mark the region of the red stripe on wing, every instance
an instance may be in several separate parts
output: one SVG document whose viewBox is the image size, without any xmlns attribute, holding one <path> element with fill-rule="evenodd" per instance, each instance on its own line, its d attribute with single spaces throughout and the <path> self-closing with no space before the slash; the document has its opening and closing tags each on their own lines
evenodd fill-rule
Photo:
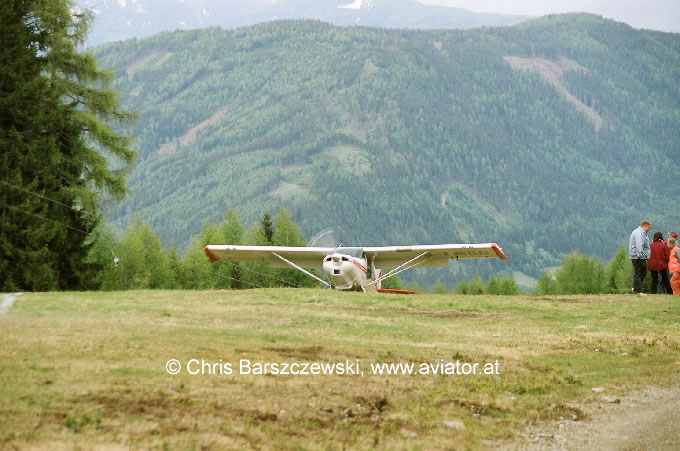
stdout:
<svg viewBox="0 0 680 451">
<path fill-rule="evenodd" d="M 501 248 L 495 243 L 492 243 L 492 249 L 494 250 L 498 257 L 507 261 L 510 261 L 510 259 L 503 253 Z"/>
</svg>

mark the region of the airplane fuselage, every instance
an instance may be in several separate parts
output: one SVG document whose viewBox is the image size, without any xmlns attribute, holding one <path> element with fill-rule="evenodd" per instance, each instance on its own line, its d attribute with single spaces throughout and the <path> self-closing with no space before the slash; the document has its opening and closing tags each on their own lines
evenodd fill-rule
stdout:
<svg viewBox="0 0 680 451">
<path fill-rule="evenodd" d="M 380 281 L 371 285 L 366 286 L 381 275 L 380 270 L 376 270 L 373 265 L 368 263 L 366 259 L 357 255 L 358 250 L 353 252 L 353 249 L 348 249 L 350 253 L 344 253 L 342 249 L 337 249 L 334 253 L 326 256 L 323 260 L 323 269 L 333 289 L 345 291 L 377 291 L 380 287 Z"/>
</svg>

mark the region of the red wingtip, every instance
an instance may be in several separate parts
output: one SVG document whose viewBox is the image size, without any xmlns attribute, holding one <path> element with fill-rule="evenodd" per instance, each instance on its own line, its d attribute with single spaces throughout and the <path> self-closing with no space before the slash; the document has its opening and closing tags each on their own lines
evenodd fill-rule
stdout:
<svg viewBox="0 0 680 451">
<path fill-rule="evenodd" d="M 492 243 L 492 249 L 494 250 L 498 257 L 507 261 L 510 261 L 510 259 L 503 253 L 501 248 L 495 243 Z"/>
<path fill-rule="evenodd" d="M 214 263 L 215 262 L 219 260 L 219 258 L 209 249 L 209 245 L 204 248 L 204 250 L 210 261 Z"/>
</svg>

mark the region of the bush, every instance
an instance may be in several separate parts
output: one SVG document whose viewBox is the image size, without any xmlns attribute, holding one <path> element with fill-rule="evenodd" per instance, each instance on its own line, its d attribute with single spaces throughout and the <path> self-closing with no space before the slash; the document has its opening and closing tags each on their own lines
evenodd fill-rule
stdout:
<svg viewBox="0 0 680 451">
<path fill-rule="evenodd" d="M 454 295 L 455 294 L 461 294 L 465 295 L 469 293 L 469 286 L 467 280 L 463 279 L 458 282 L 455 286 L 453 290 Z"/>
<path fill-rule="evenodd" d="M 469 294 L 475 295 L 479 295 L 484 294 L 484 285 L 479 275 L 480 274 L 475 274 L 475 275 L 469 284 Z"/>
<path fill-rule="evenodd" d="M 433 294 L 443 294 L 447 293 L 447 288 L 445 284 L 444 284 L 439 280 L 437 280 L 430 291 Z"/>
<path fill-rule="evenodd" d="M 487 281 L 485 289 L 486 294 L 494 295 L 498 295 L 502 294 L 502 284 L 500 278 L 496 276 L 492 275 Z"/>
<path fill-rule="evenodd" d="M 555 294 L 555 281 L 553 276 L 550 272 L 546 270 L 542 274 L 538 280 L 537 285 L 534 291 L 534 294 L 541 295 L 548 295 Z"/>
<path fill-rule="evenodd" d="M 390 289 L 395 289 L 399 290 L 403 289 L 403 283 L 401 279 L 400 279 L 398 275 L 395 275 L 381 281 L 381 288 Z"/>
<path fill-rule="evenodd" d="M 517 285 L 513 276 L 509 275 L 501 279 L 501 292 L 498 294 L 507 295 L 519 295 L 519 289 Z"/>
</svg>

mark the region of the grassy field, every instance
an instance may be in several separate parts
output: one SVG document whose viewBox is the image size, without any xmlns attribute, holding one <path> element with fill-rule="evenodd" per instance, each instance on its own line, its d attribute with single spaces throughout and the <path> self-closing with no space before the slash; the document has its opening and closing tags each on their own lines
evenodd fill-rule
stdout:
<svg viewBox="0 0 680 451">
<path fill-rule="evenodd" d="M 0 316 L 0 448 L 86 449 L 123 447 L 172 449 L 201 448 L 363 448 L 454 449 L 481 448 L 497 439 L 506 439 L 529 423 L 560 418 L 585 419 L 575 403 L 595 402 L 602 394 L 591 391 L 602 386 L 613 397 L 648 385 L 663 386 L 680 384 L 680 300 L 671 296 L 609 296 L 511 297 L 432 295 L 401 296 L 343 293 L 324 290 L 269 289 L 244 291 L 147 291 L 100 293 L 27 293 L 19 297 L 6 315 Z M 239 360 L 266 363 L 355 363 L 364 375 L 241 375 Z M 423 361 L 451 369 L 456 362 L 497 369 L 499 374 L 452 374 L 372 375 L 372 364 L 413 363 L 418 370 Z M 202 361 L 219 365 L 223 374 L 188 374 L 200 370 Z M 177 359 L 183 367 L 176 376 L 165 371 L 168 359 Z"/>
</svg>

